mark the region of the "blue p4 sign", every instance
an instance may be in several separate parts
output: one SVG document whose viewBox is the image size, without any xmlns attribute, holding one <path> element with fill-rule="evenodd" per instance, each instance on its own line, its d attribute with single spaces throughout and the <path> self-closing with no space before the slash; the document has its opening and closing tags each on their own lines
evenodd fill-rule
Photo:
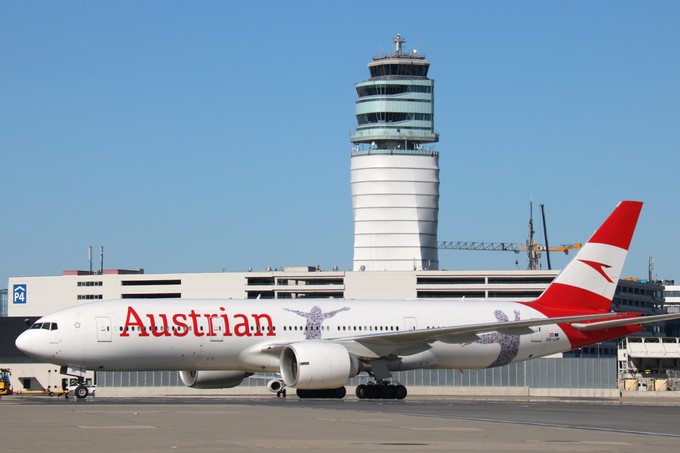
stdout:
<svg viewBox="0 0 680 453">
<path fill-rule="evenodd" d="M 13 288 L 13 304 L 25 304 L 27 301 L 27 291 L 26 284 L 15 284 Z"/>
</svg>

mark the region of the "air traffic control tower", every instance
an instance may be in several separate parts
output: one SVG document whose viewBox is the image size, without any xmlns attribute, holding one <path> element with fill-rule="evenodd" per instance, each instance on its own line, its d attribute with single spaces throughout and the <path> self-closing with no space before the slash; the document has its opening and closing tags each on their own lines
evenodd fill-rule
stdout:
<svg viewBox="0 0 680 453">
<path fill-rule="evenodd" d="M 357 98 L 355 107 L 357 127 L 350 139 L 354 144 L 351 154 L 351 188 L 355 235 L 353 271 L 434 270 L 439 269 L 437 242 L 439 187 L 439 173 L 438 154 L 431 145 L 438 141 L 438 135 L 434 130 L 434 81 L 428 78 L 429 61 L 415 50 L 408 52 L 403 49 L 404 40 L 399 34 L 394 40 L 394 54 L 376 57 L 368 64 L 370 79 L 356 84 Z"/>
</svg>

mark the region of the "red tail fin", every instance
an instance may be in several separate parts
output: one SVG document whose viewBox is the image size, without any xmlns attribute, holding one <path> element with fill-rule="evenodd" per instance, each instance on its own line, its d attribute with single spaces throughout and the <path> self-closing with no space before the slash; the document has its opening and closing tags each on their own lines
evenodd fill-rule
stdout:
<svg viewBox="0 0 680 453">
<path fill-rule="evenodd" d="M 533 305 L 542 310 L 566 310 L 572 312 L 597 311 L 608 311 L 619 279 L 642 206 L 642 202 L 634 201 L 622 201 L 563 271 L 557 277 Z"/>
</svg>

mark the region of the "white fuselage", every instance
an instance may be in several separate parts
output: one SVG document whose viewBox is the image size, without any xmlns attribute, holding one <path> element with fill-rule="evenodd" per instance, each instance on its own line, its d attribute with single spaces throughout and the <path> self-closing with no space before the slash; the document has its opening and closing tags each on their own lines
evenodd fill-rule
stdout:
<svg viewBox="0 0 680 453">
<path fill-rule="evenodd" d="M 30 350 L 36 358 L 60 365 L 74 365 L 93 370 L 239 370 L 251 372 L 275 372 L 279 370 L 279 355 L 265 351 L 281 344 L 309 341 L 331 340 L 344 345 L 356 356 L 370 359 L 372 352 L 351 339 L 386 333 L 454 326 L 542 318 L 546 317 L 525 303 L 478 301 L 365 301 L 322 299 L 318 300 L 178 300 L 121 300 L 100 302 L 74 307 L 42 318 L 16 341 L 22 350 Z M 486 368 L 571 350 L 570 341 L 557 324 L 543 326 L 505 332 L 501 329 L 472 335 L 466 341 L 417 343 L 398 348 L 385 359 L 391 371 L 419 368 Z"/>
</svg>

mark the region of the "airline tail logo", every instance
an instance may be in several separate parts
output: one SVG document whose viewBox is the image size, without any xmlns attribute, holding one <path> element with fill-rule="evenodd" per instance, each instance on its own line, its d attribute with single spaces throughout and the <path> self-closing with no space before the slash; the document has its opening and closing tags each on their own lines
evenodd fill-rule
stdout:
<svg viewBox="0 0 680 453">
<path fill-rule="evenodd" d="M 591 267 L 601 275 L 605 278 L 606 281 L 610 283 L 614 283 L 612 279 L 608 276 L 604 269 L 610 269 L 612 266 L 606 264 L 588 260 L 579 259 L 579 261 Z"/>
<path fill-rule="evenodd" d="M 538 300 L 536 306 L 542 305 L 546 308 L 564 308 L 584 310 L 609 310 L 633 235 L 642 206 L 642 202 L 632 201 L 622 201 L 591 237 L 577 255 L 557 277 Z"/>
</svg>

